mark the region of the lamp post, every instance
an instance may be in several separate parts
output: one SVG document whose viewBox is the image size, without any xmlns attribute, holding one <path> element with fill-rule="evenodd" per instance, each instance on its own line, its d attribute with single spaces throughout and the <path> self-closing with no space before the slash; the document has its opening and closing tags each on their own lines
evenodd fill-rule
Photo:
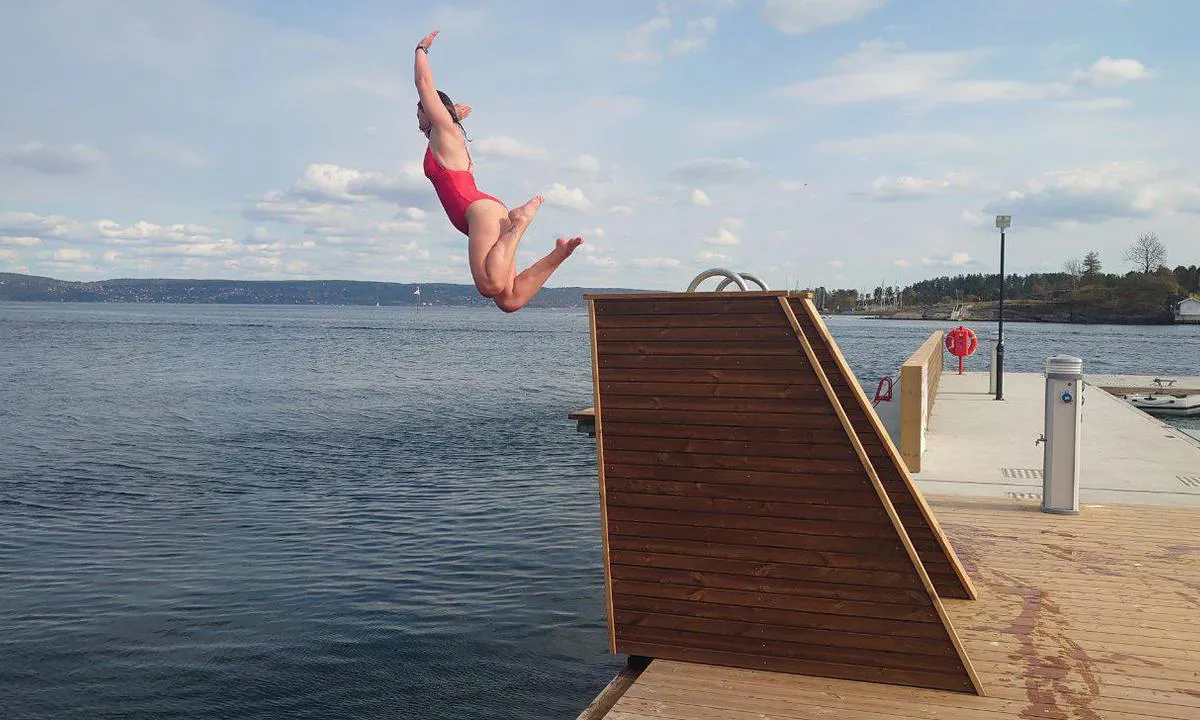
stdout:
<svg viewBox="0 0 1200 720">
<path fill-rule="evenodd" d="M 997 215 L 994 226 L 1000 230 L 1000 284 L 999 307 L 999 318 L 996 363 L 996 391 L 995 400 L 1003 400 L 1003 363 L 1004 357 L 1003 322 L 1005 291 L 1004 259 L 1005 253 L 1005 230 L 1011 226 L 1011 216 L 1005 215 Z"/>
</svg>

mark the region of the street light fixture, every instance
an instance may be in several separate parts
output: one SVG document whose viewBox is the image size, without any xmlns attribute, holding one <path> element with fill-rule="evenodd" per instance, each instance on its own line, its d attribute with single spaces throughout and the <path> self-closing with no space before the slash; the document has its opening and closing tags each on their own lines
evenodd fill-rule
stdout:
<svg viewBox="0 0 1200 720">
<path fill-rule="evenodd" d="M 1003 363 L 1004 357 L 1003 324 L 1005 289 L 1004 259 L 1005 255 L 1005 232 L 1011 225 L 1011 215 L 997 215 L 994 226 L 1000 230 L 1000 285 L 998 338 L 996 351 L 996 400 L 1003 400 Z"/>
</svg>

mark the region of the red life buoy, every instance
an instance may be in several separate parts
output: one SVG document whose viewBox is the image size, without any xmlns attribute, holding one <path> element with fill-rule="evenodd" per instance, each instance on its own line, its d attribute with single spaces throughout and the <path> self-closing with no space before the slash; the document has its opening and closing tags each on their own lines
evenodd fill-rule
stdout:
<svg viewBox="0 0 1200 720">
<path fill-rule="evenodd" d="M 946 333 L 945 343 L 946 349 L 953 355 L 959 358 L 959 375 L 963 372 L 963 358 L 974 354 L 978 346 L 978 340 L 976 334 L 971 330 L 962 325 Z"/>
</svg>

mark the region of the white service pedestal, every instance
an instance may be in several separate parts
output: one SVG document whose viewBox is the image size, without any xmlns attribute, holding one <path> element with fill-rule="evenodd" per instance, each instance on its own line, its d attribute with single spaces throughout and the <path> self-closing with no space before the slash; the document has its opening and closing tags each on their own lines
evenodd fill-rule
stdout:
<svg viewBox="0 0 1200 720">
<path fill-rule="evenodd" d="M 1083 385 L 1082 360 L 1071 356 L 1056 356 L 1046 360 L 1046 371 L 1043 486 L 1042 510 L 1049 513 L 1075 514 L 1079 512 L 1078 490 L 1079 482 L 1081 414 Z"/>
</svg>

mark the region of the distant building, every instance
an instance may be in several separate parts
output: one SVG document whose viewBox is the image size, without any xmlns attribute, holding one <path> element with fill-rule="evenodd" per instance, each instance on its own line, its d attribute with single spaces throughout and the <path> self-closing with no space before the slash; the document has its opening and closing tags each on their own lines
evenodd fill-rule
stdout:
<svg viewBox="0 0 1200 720">
<path fill-rule="evenodd" d="M 1185 323 L 1200 324 L 1200 300 L 1193 298 L 1186 298 L 1178 303 L 1176 310 L 1175 317 L 1177 323 Z"/>
</svg>

